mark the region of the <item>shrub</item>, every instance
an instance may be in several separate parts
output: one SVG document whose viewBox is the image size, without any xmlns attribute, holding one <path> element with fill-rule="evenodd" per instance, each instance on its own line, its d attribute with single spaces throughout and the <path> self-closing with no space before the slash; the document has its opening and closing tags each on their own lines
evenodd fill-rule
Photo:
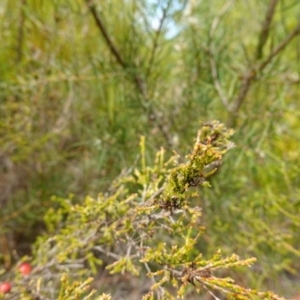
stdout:
<svg viewBox="0 0 300 300">
<path fill-rule="evenodd" d="M 141 137 L 141 167 L 126 170 L 113 182 L 108 190 L 94 198 L 87 196 L 82 204 L 75 204 L 69 199 L 54 198 L 55 208 L 50 209 L 45 217 L 47 232 L 38 238 L 33 249 L 31 262 L 34 267 L 29 275 L 15 274 L 7 274 L 6 279 L 14 283 L 11 295 L 25 299 L 110 299 L 110 295 L 91 289 L 92 276 L 104 271 L 104 267 L 111 275 L 126 274 L 131 278 L 149 276 L 152 286 L 143 294 L 142 299 L 173 299 L 186 297 L 191 288 L 198 294 L 210 294 L 221 293 L 229 299 L 281 299 L 272 292 L 262 292 L 242 287 L 226 276 L 224 270 L 247 266 L 248 268 L 255 262 L 255 258 L 241 260 L 235 253 L 228 257 L 223 256 L 221 250 L 217 248 L 213 257 L 205 257 L 196 249 L 205 229 L 201 220 L 201 207 L 193 205 L 192 199 L 198 199 L 197 187 L 204 188 L 210 186 L 209 177 L 216 172 L 224 155 L 234 145 L 228 140 L 233 133 L 218 121 L 204 123 L 199 131 L 192 151 L 186 158 L 185 163 L 177 154 L 166 160 L 163 148 L 158 152 L 152 165 L 146 164 L 145 149 L 145 138 Z M 112 287 L 107 285 L 102 287 L 109 293 L 113 292 Z"/>
</svg>

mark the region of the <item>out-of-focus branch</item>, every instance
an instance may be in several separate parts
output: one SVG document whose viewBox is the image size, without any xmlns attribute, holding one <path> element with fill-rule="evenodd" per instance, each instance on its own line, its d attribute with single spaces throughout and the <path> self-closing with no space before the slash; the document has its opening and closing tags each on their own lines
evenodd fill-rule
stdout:
<svg viewBox="0 0 300 300">
<path fill-rule="evenodd" d="M 270 1 L 259 36 L 259 41 L 257 46 L 256 53 L 250 65 L 244 72 L 242 76 L 242 81 L 237 93 L 236 97 L 231 101 L 230 107 L 230 111 L 232 114 L 227 125 L 231 127 L 235 125 L 237 114 L 249 91 L 252 83 L 256 76 L 257 69 L 255 65 L 257 61 L 262 57 L 263 53 L 263 49 L 268 38 L 271 24 L 275 10 L 278 0 L 270 0 Z"/>
<path fill-rule="evenodd" d="M 293 38 L 300 34 L 300 20 L 296 27 L 288 34 L 284 40 L 277 45 L 272 51 L 260 64 L 256 65 L 256 61 L 253 62 L 253 65 L 244 72 L 241 86 L 236 97 L 232 102 L 230 109 L 231 112 L 236 115 L 245 99 L 248 92 L 258 72 L 262 72 L 265 67 L 291 42 Z M 233 126 L 235 120 L 232 120 L 229 125 Z M 237 116 L 233 116 L 233 119 Z"/>
<path fill-rule="evenodd" d="M 269 4 L 260 33 L 259 34 L 259 39 L 255 55 L 254 53 L 253 58 L 250 62 L 249 65 L 245 70 L 242 75 L 242 81 L 238 89 L 235 97 L 231 100 L 227 99 L 224 93 L 220 93 L 224 90 L 220 89 L 221 85 L 218 81 L 216 76 L 217 70 L 214 70 L 214 65 L 212 68 L 212 74 L 214 81 L 215 87 L 223 104 L 230 113 L 229 119 L 227 123 L 228 126 L 233 127 L 237 119 L 238 113 L 239 110 L 245 100 L 248 93 L 258 73 L 263 71 L 268 64 L 298 35 L 300 34 L 300 20 L 294 29 L 276 46 L 266 58 L 263 58 L 263 49 L 267 41 L 269 35 L 271 23 L 273 18 L 278 0 L 270 0 Z"/>
<path fill-rule="evenodd" d="M 131 77 L 140 95 L 141 104 L 142 108 L 146 111 L 148 115 L 148 119 L 149 123 L 153 124 L 154 122 L 159 129 L 165 139 L 167 143 L 167 146 L 172 147 L 172 142 L 168 132 L 168 128 L 160 121 L 154 108 L 148 103 L 144 103 L 148 101 L 148 95 L 146 87 L 146 83 L 144 79 L 135 72 L 136 68 L 132 62 L 126 62 L 110 36 L 100 16 L 97 12 L 96 6 L 92 0 L 85 0 L 88 7 L 108 47 L 110 51 L 115 58 L 118 63 Z"/>
<path fill-rule="evenodd" d="M 95 21 L 97 26 L 106 42 L 106 43 L 110 50 L 113 55 L 121 67 L 126 70 L 134 69 L 134 66 L 133 66 L 125 61 L 122 57 L 119 51 L 112 40 L 108 33 L 104 24 L 101 18 L 97 12 L 96 7 L 93 1 L 87 0 L 86 1 L 86 2 L 93 17 Z M 144 95 L 146 94 L 145 84 L 143 80 L 136 74 L 132 74 L 132 70 L 130 71 L 131 75 L 139 92 Z"/>
<path fill-rule="evenodd" d="M 153 64 L 155 57 L 158 45 L 158 41 L 161 34 L 164 23 L 167 17 L 167 14 L 171 4 L 172 0 L 169 0 L 166 7 L 162 9 L 162 16 L 159 21 L 159 25 L 157 31 L 156 29 L 155 35 L 153 41 L 153 45 L 151 50 L 150 57 L 147 70 L 146 71 L 146 77 L 148 77 L 150 75 Z"/>
<path fill-rule="evenodd" d="M 277 56 L 296 36 L 300 34 L 300 20 L 297 25 L 286 37 L 282 42 L 278 44 L 261 64 L 259 64 L 258 69 L 259 71 L 263 71 L 264 68 L 271 62 L 273 58 Z"/>
<path fill-rule="evenodd" d="M 223 105 L 227 111 L 230 111 L 229 103 L 228 98 L 225 93 L 223 89 L 218 76 L 217 65 L 215 58 L 215 56 L 213 44 L 213 39 L 215 31 L 219 23 L 222 16 L 226 13 L 233 3 L 233 1 L 231 0 L 227 2 L 226 2 L 222 8 L 220 12 L 214 19 L 211 26 L 209 34 L 209 40 L 210 38 L 208 54 L 210 58 L 210 62 L 212 77 L 214 84 L 216 90 Z"/>
<path fill-rule="evenodd" d="M 237 95 L 234 99 L 230 105 L 230 111 L 233 115 L 230 122 L 229 122 L 228 126 L 232 126 L 234 125 L 234 121 L 232 120 L 237 116 L 235 116 L 243 102 L 250 88 L 252 82 L 255 78 L 256 74 L 255 69 L 251 68 L 248 68 L 244 73 L 242 78 L 242 82 L 237 94 Z"/>
<path fill-rule="evenodd" d="M 224 4 L 219 13 L 214 19 L 211 26 L 209 34 L 210 38 L 212 38 L 213 37 L 215 32 L 217 28 L 221 18 L 222 18 L 232 5 L 234 1 L 233 0 L 229 0 Z"/>
<path fill-rule="evenodd" d="M 216 57 L 217 55 L 213 46 L 214 35 L 221 18 L 228 10 L 232 3 L 232 1 L 226 2 L 220 12 L 213 21 L 210 29 L 209 38 L 210 39 L 208 52 L 210 60 L 211 72 L 215 89 L 224 107 L 229 113 L 229 118 L 227 125 L 230 127 L 234 126 L 241 106 L 245 100 L 250 89 L 258 73 L 263 71 L 268 64 L 298 35 L 300 34 L 300 21 L 292 31 L 273 49 L 269 55 L 264 58 L 263 55 L 263 51 L 269 36 L 271 25 L 278 1 L 279 0 L 270 0 L 259 35 L 257 47 L 252 59 L 248 59 L 248 66 L 242 74 L 241 79 L 242 77 L 241 83 L 236 92 L 235 96 L 231 100 L 226 94 L 223 88 L 218 75 L 218 67 L 216 61 Z"/>
<path fill-rule="evenodd" d="M 119 64 L 124 68 L 126 68 L 128 67 L 124 60 L 123 59 L 120 54 L 109 35 L 101 19 L 96 10 L 96 7 L 92 1 L 87 0 L 86 2 L 87 2 L 89 8 L 92 15 L 106 42 L 111 52 L 114 56 Z"/>
<path fill-rule="evenodd" d="M 270 30 L 270 25 L 272 21 L 276 7 L 277 3 L 278 5 L 278 0 L 271 0 L 269 4 L 269 7 L 266 14 L 265 19 L 263 23 L 261 32 L 260 33 L 257 47 L 256 52 L 256 59 L 261 59 L 263 55 L 263 49 L 268 38 Z"/>
</svg>

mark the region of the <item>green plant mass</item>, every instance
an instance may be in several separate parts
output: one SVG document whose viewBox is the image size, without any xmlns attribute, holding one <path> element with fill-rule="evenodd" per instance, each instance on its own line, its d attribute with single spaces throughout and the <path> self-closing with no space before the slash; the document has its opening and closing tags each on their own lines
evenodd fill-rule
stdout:
<svg viewBox="0 0 300 300">
<path fill-rule="evenodd" d="M 214 162 L 221 162 L 224 154 L 233 146 L 228 139 L 232 132 L 219 122 L 204 123 L 199 132 L 192 152 L 183 163 L 178 163 L 176 155 L 165 162 L 163 149 L 157 153 L 154 165 L 145 165 L 145 139 L 141 138 L 141 166 L 127 171 L 115 180 L 105 194 L 99 194 L 96 198 L 88 197 L 79 205 L 67 199 L 52 199 L 60 204 L 59 208 L 49 210 L 45 216 L 45 224 L 48 229 L 46 234 L 40 236 L 34 246 L 32 263 L 35 267 L 30 273 L 31 280 L 26 281 L 22 278 L 15 278 L 16 291 L 25 299 L 32 297 L 51 297 L 57 299 L 76 299 L 83 296 L 87 299 L 104 299 L 109 296 L 95 296 L 96 291 L 88 289 L 91 277 L 105 267 L 109 274 L 114 275 L 121 273 L 133 277 L 151 277 L 151 285 L 141 299 L 171 299 L 184 298 L 191 286 L 198 294 L 220 292 L 231 299 L 281 299 L 272 292 L 260 292 L 239 286 L 230 277 L 220 277 L 219 270 L 245 266 L 249 267 L 255 262 L 254 258 L 242 260 L 234 254 L 225 258 L 218 249 L 212 257 L 206 258 L 197 248 L 197 244 L 201 239 L 205 229 L 201 221 L 201 207 L 192 205 L 191 198 L 197 197 L 197 193 L 188 191 L 192 187 L 210 186 L 206 178 L 214 172 L 205 173 L 205 169 Z M 78 277 L 87 278 L 84 282 L 74 280 Z M 110 287 L 101 287 L 112 292 Z M 36 276 L 40 278 L 37 283 Z"/>
<path fill-rule="evenodd" d="M 275 0 L 214 0 L 206 1 L 184 0 L 1 0 L 0 6 L 0 299 L 178 299 L 263 299 L 296 298 L 300 291 L 300 199 L 299 195 L 300 59 L 300 41 L 299 1 Z"/>
</svg>

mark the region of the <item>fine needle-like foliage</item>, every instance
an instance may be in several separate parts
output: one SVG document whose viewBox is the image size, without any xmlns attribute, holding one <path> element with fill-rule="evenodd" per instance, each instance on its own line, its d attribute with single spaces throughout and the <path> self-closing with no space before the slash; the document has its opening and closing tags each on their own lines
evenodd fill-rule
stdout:
<svg viewBox="0 0 300 300">
<path fill-rule="evenodd" d="M 283 299 L 271 292 L 261 292 L 240 286 L 232 278 L 226 277 L 226 270 L 241 267 L 249 267 L 255 262 L 255 258 L 242 260 L 235 254 L 224 256 L 218 248 L 212 257 L 205 257 L 197 248 L 205 229 L 202 219 L 201 206 L 194 206 L 192 199 L 198 199 L 198 190 L 209 186 L 209 177 L 216 172 L 224 155 L 234 145 L 229 139 L 233 132 L 217 121 L 204 123 L 199 131 L 192 152 L 183 160 L 177 155 L 166 160 L 163 148 L 158 152 L 152 165 L 146 164 L 145 149 L 145 139 L 141 137 L 141 166 L 123 172 L 111 185 L 109 189 L 95 198 L 87 196 L 81 204 L 74 204 L 71 199 L 53 199 L 57 208 L 50 209 L 45 217 L 46 233 L 38 238 L 33 251 L 32 263 L 35 267 L 28 277 L 13 276 L 14 290 L 9 299 L 58 299 L 62 300 L 79 299 L 109 299 L 114 292 L 111 286 L 104 284 L 100 290 L 93 290 L 90 286 L 92 276 L 104 271 L 104 267 L 112 275 L 125 274 L 132 278 L 150 277 L 151 284 L 140 298 L 145 299 L 184 299 L 191 289 L 200 295 L 208 294 L 218 299 L 215 293 L 223 295 L 230 299 Z"/>
<path fill-rule="evenodd" d="M 15 267 L 25 255 L 32 256 L 37 263 L 45 279 L 37 290 L 55 300 L 62 272 L 74 275 L 74 280 L 82 282 L 81 270 L 94 270 L 83 278 L 98 274 L 91 285 L 102 292 L 112 292 L 112 299 L 137 299 L 132 295 L 124 295 L 123 287 L 132 290 L 143 286 L 142 294 L 147 293 L 152 280 L 160 281 L 159 276 L 147 278 L 146 273 L 159 271 L 162 267 L 156 262 L 148 262 L 149 268 L 139 262 L 140 257 L 132 258 L 137 242 L 153 249 L 164 242 L 169 253 L 173 246 L 185 244 L 185 232 L 192 209 L 197 205 L 202 209 L 189 238 L 194 239 L 199 226 L 207 228 L 196 241 L 189 259 L 193 260 L 201 252 L 204 259 L 210 259 L 220 247 L 225 258 L 236 252 L 241 258 L 256 257 L 257 261 L 251 269 L 241 268 L 237 274 L 232 269 L 213 272 L 214 276 L 231 276 L 238 284 L 260 290 L 271 290 L 290 299 L 299 292 L 300 272 L 300 166 L 299 162 L 300 92 L 300 1 L 276 0 L 212 0 L 206 1 L 182 0 L 0 0 L 0 286 L 8 280 Z M 191 151 L 191 143 L 199 127 L 199 118 L 204 122 L 217 119 L 236 131 L 232 139 L 236 146 L 225 158 L 220 168 L 221 160 Z M 140 135 L 145 136 L 147 147 L 143 146 L 142 165 L 115 178 L 125 168 L 135 164 Z M 37 237 L 45 232 L 45 221 L 47 234 L 37 239 L 41 242 L 52 237 L 53 241 L 41 247 L 37 259 L 31 250 Z M 122 257 L 124 268 L 138 269 L 139 276 L 118 273 L 110 277 L 109 272 L 117 272 Z M 199 299 L 192 284 L 188 284 L 185 299 Z M 161 146 L 166 150 L 166 160 L 161 152 L 154 163 L 151 159 Z M 180 156 L 167 162 L 174 148 Z M 163 213 L 170 214 L 174 222 L 164 217 Z M 71 254 L 80 258 L 67 261 Z M 95 233 L 95 224 L 100 224 L 99 232 Z M 175 296 L 174 287 L 166 289 Z M 88 240 L 94 238 L 97 249 Z M 203 187 L 208 180 L 212 188 Z M 136 218 L 142 218 L 143 228 Z M 11 293 L 17 291 L 14 282 Z M 131 237 L 131 248 L 126 247 Z M 153 220 L 160 211 L 159 220 Z M 191 157 L 182 159 L 187 152 Z M 147 221 L 146 214 L 153 218 Z"/>
</svg>

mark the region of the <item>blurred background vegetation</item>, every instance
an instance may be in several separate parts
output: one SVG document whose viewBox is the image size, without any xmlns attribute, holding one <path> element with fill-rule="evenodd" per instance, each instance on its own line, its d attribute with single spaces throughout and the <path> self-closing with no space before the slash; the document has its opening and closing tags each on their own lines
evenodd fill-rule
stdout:
<svg viewBox="0 0 300 300">
<path fill-rule="evenodd" d="M 288 297 L 299 290 L 300 274 L 300 165 L 299 161 L 300 123 L 300 2 L 291 0 L 198 1 L 194 0 L 108 0 L 104 1 L 74 0 L 1 0 L 0 5 L 0 200 L 0 263 L 9 268 L 22 255 L 30 253 L 30 245 L 43 229 L 43 215 L 52 204 L 51 195 L 63 197 L 73 194 L 76 202 L 84 195 L 94 195 L 104 190 L 121 169 L 134 163 L 137 157 L 139 136 L 146 135 L 149 157 L 162 146 L 171 154 L 173 149 L 184 156 L 190 149 L 200 122 L 217 119 L 235 129 L 235 149 L 230 152 L 212 183 L 213 187 L 202 192 L 199 201 L 204 210 L 205 242 L 198 246 L 203 253 L 211 253 L 221 247 L 226 254 L 234 252 L 243 257 L 255 256 L 259 259 L 254 268 L 241 276 L 240 281 L 258 288 L 268 288 Z"/>
</svg>

